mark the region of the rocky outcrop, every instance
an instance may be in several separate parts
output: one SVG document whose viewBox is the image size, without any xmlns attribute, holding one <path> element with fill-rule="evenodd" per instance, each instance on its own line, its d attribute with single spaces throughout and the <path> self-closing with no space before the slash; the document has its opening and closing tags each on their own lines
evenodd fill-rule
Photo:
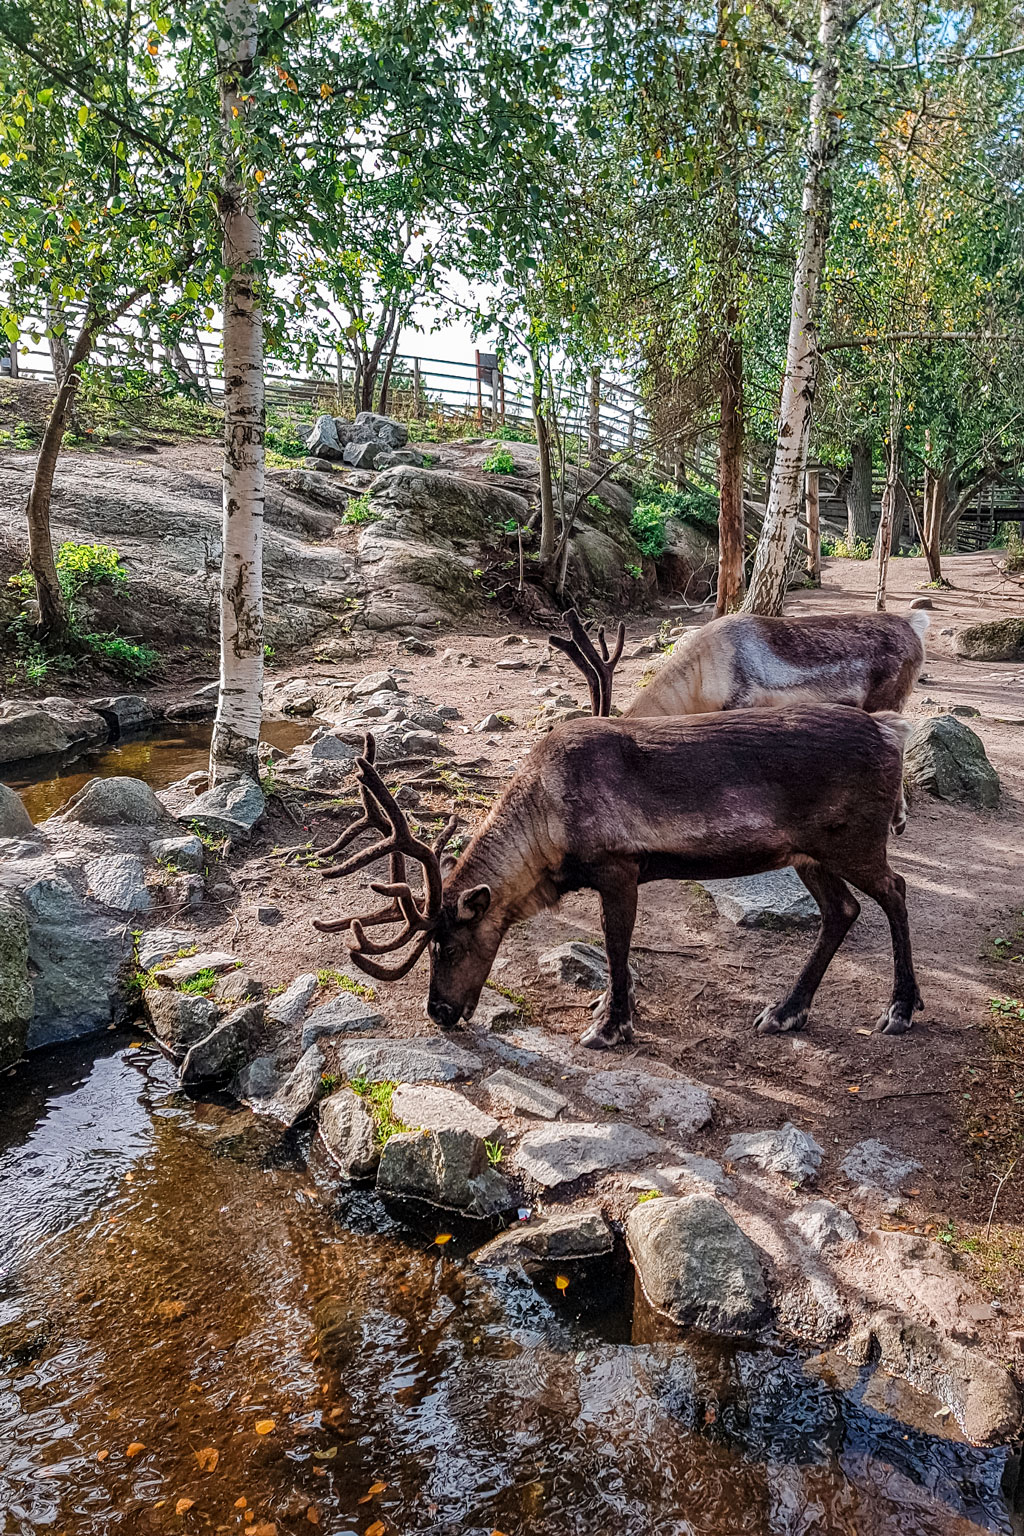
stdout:
<svg viewBox="0 0 1024 1536">
<path fill-rule="evenodd" d="M 981 738 L 960 720 L 951 715 L 943 715 L 920 723 L 911 734 L 904 753 L 904 775 L 908 784 L 944 800 L 965 803 L 978 808 L 994 808 L 1000 799 L 1000 778 L 989 761 Z"/>
<path fill-rule="evenodd" d="M 0 765 L 66 751 L 71 746 L 71 739 L 58 720 L 40 706 L 19 701 L 0 702 Z"/>
<path fill-rule="evenodd" d="M 766 1319 L 768 1308 L 767 1288 L 757 1252 L 721 1203 L 711 1195 L 696 1194 L 679 1199 L 657 1198 L 642 1202 L 631 1211 L 626 1222 L 626 1239 L 646 1298 L 654 1308 L 679 1325 L 690 1325 L 718 1334 L 748 1334 Z"/>
</svg>

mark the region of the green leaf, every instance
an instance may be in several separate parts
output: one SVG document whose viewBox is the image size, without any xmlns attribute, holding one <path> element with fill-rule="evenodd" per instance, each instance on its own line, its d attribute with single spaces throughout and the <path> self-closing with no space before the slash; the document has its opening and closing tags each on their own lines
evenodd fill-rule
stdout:
<svg viewBox="0 0 1024 1536">
<path fill-rule="evenodd" d="M 80 127 L 84 128 L 87 124 L 89 119 L 89 108 L 85 103 L 78 108 L 77 119 Z"/>
</svg>

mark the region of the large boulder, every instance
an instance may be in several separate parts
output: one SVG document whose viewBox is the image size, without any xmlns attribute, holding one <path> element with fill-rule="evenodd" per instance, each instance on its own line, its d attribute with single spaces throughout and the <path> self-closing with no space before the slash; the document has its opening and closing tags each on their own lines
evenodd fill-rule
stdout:
<svg viewBox="0 0 1024 1536">
<path fill-rule="evenodd" d="M 107 721 L 95 710 L 77 700 L 60 696 L 54 696 L 42 699 L 40 707 L 58 721 L 72 745 L 88 744 L 106 741 L 110 733 Z"/>
<path fill-rule="evenodd" d="M 19 701 L 11 701 L 0 704 L 0 765 L 36 757 L 62 753 L 71 745 L 71 740 L 59 721 L 40 706 Z"/>
<path fill-rule="evenodd" d="M 691 601 L 703 602 L 712 592 L 717 571 L 718 547 L 712 530 L 702 530 L 674 518 L 668 520 L 665 527 L 666 541 L 663 553 L 655 560 L 659 590 L 665 595 L 680 595 Z"/>
<path fill-rule="evenodd" d="M 53 874 L 39 877 L 23 889 L 22 897 L 28 922 L 29 957 L 33 980 L 34 1005 L 25 1047 L 30 1050 L 73 1039 L 108 1026 L 122 995 L 122 968 L 129 954 L 131 941 L 124 918 L 103 915 L 79 897 L 63 875 Z"/>
<path fill-rule="evenodd" d="M 997 773 L 989 761 L 980 737 L 960 720 L 951 715 L 944 715 L 919 723 L 910 736 L 904 754 L 904 776 L 909 785 L 947 801 L 965 803 L 977 808 L 994 808 L 1000 800 L 1000 781 Z"/>
<path fill-rule="evenodd" d="M 365 1099 L 348 1088 L 341 1088 L 321 1103 L 319 1113 L 319 1133 L 320 1139 L 336 1166 L 342 1178 L 349 1181 L 371 1180 L 376 1174 L 381 1154 L 375 1135 L 373 1118 Z"/>
<path fill-rule="evenodd" d="M 757 1251 L 719 1201 L 713 1195 L 695 1194 L 679 1199 L 657 1198 L 639 1203 L 626 1219 L 626 1238 L 643 1291 L 652 1306 L 678 1324 L 695 1326 L 715 1334 L 747 1333 L 766 1320 L 768 1292 Z"/>
<path fill-rule="evenodd" d="M 109 778 L 95 778 L 89 781 L 68 801 L 63 813 L 65 820 L 93 827 L 123 827 L 128 826 L 174 830 L 174 823 L 166 809 L 148 785 L 139 779 L 117 776 Z"/>
<path fill-rule="evenodd" d="M 144 696 L 135 694 L 123 694 L 90 701 L 90 708 L 101 716 L 106 722 L 112 735 L 116 737 L 144 729 L 157 718 L 156 710 Z"/>
<path fill-rule="evenodd" d="M 14 897 L 0 892 L 0 1069 L 21 1058 L 25 1050 L 28 1027 L 33 1011 L 33 992 L 28 973 L 29 950 L 27 917 L 24 908 Z"/>
<path fill-rule="evenodd" d="M 306 440 L 306 449 L 312 456 L 330 461 L 341 461 L 344 444 L 340 441 L 338 429 L 335 419 L 329 415 L 323 413 L 317 419 L 311 432 Z"/>
<path fill-rule="evenodd" d="M 377 1187 L 386 1193 L 420 1199 L 473 1216 L 487 1216 L 509 1207 L 513 1202 L 512 1192 L 504 1179 L 489 1164 L 486 1148 L 482 1138 L 469 1130 L 445 1129 L 404 1132 L 390 1137 L 383 1149 L 377 1175 Z"/>
<path fill-rule="evenodd" d="M 361 411 L 356 415 L 351 434 L 351 441 L 372 440 L 389 449 L 401 449 L 408 443 L 409 435 L 408 427 L 402 422 L 371 411 Z"/>
<path fill-rule="evenodd" d="M 18 794 L 6 785 L 0 784 L 0 838 L 19 838 L 31 835 L 34 829 L 30 818 Z"/>
<path fill-rule="evenodd" d="M 955 646 L 958 655 L 966 659 L 985 661 L 1024 661 L 1024 618 L 1008 617 L 1003 619 L 972 625 L 960 631 L 956 637 Z"/>
</svg>

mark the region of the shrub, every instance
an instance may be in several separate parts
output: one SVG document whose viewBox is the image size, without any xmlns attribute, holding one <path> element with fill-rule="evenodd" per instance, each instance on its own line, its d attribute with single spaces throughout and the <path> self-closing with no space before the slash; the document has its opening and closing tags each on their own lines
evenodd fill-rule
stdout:
<svg viewBox="0 0 1024 1536">
<path fill-rule="evenodd" d="M 643 482 L 636 487 L 634 517 L 650 508 L 657 509 L 663 527 L 672 518 L 705 531 L 717 529 L 719 510 L 718 497 L 693 485 L 679 488 L 652 482 Z M 646 513 L 648 520 L 653 521 L 655 513 Z"/>
<path fill-rule="evenodd" d="M 508 475 L 514 474 L 516 466 L 514 458 L 508 449 L 500 448 L 495 450 L 483 461 L 482 468 L 484 472 L 497 474 Z"/>
<path fill-rule="evenodd" d="M 630 528 L 634 538 L 642 553 L 649 558 L 656 559 L 663 553 L 667 543 L 666 526 L 668 514 L 658 501 L 635 506 L 630 521 Z"/>
<path fill-rule="evenodd" d="M 825 538 L 821 539 L 821 553 L 825 556 L 837 558 L 849 558 L 859 560 L 866 560 L 871 558 L 872 546 L 870 542 L 859 538 L 851 545 L 847 540 L 840 537 L 835 539 Z"/>
<path fill-rule="evenodd" d="M 87 633 L 83 638 L 85 646 L 94 654 L 112 663 L 131 675 L 140 676 L 151 670 L 158 660 L 158 653 L 154 648 L 139 642 L 133 642 L 115 634 Z"/>
<path fill-rule="evenodd" d="M 350 500 L 342 520 L 345 524 L 354 525 L 363 525 L 379 519 L 380 513 L 373 508 L 368 495 L 364 495 Z"/>
</svg>

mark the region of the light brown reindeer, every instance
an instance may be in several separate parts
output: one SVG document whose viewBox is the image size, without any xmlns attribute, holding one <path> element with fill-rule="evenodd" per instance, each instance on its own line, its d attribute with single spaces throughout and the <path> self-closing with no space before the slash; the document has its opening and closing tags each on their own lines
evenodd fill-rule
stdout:
<svg viewBox="0 0 1024 1536">
<path fill-rule="evenodd" d="M 439 860 L 454 823 L 430 846 L 416 838 L 373 764 L 373 740 L 369 735 L 357 768 L 364 813 L 341 840 L 346 844 L 371 827 L 382 839 L 324 873 L 329 878 L 343 877 L 387 855 L 391 861 L 391 881 L 371 885 L 388 903 L 378 911 L 315 924 L 324 933 L 352 929 L 352 962 L 376 979 L 397 979 L 429 949 L 428 1015 L 444 1029 L 471 1017 L 506 930 L 575 890 L 594 889 L 600 898 L 611 982 L 581 1043 L 599 1049 L 631 1040 L 633 1008 L 628 961 L 640 883 L 666 879 L 700 880 L 754 874 L 792 864 L 820 907 L 822 924 L 811 954 L 785 999 L 762 1010 L 755 1024 L 762 1034 L 802 1029 L 819 982 L 860 909 L 846 881 L 878 902 L 891 925 L 895 986 L 877 1027 L 886 1034 L 904 1033 L 921 1005 L 912 965 L 904 880 L 887 864 L 887 834 L 901 790 L 902 752 L 910 726 L 899 715 L 820 706 L 663 719 L 579 719 L 557 728 L 534 749 L 451 871 L 444 875 Z M 423 866 L 423 894 L 415 895 L 406 878 L 407 857 Z M 404 961 L 390 968 L 375 957 L 410 946 Z M 389 939 L 374 942 L 367 928 L 398 927 Z"/>
</svg>

